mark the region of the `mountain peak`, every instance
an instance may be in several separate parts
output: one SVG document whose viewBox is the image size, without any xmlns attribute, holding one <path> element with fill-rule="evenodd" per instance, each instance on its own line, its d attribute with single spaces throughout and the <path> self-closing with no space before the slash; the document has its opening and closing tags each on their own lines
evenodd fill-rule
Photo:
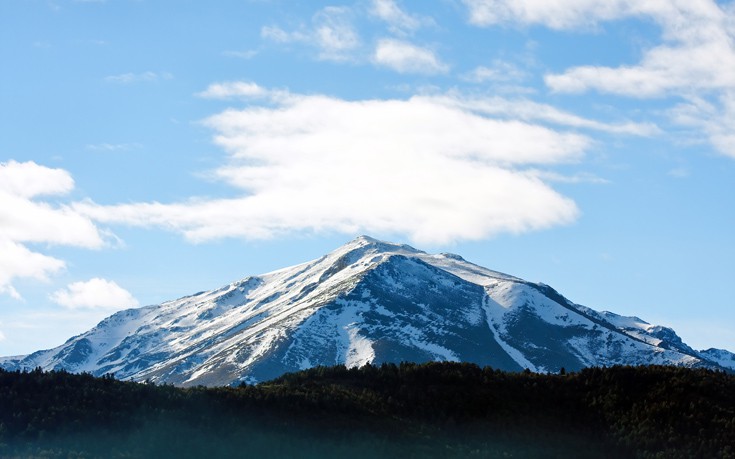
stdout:
<svg viewBox="0 0 735 459">
<path fill-rule="evenodd" d="M 409 252 L 419 254 L 424 252 L 413 247 L 407 244 L 400 244 L 381 240 L 365 235 L 360 235 L 343 246 L 342 249 L 368 248 L 381 253 Z"/>
<path fill-rule="evenodd" d="M 147 307 L 118 312 L 89 331 L 72 338 L 60 346 L 21 357 L 0 359 L 0 366 L 11 370 L 41 368 L 100 374 L 114 373 L 119 378 L 182 385 L 216 385 L 263 381 L 291 371 L 322 365 L 344 364 L 348 366 L 406 361 L 457 360 L 506 370 L 552 372 L 615 364 L 665 364 L 735 370 L 735 354 L 719 350 L 693 351 L 669 328 L 654 326 L 639 319 L 600 312 L 572 303 L 552 288 L 493 271 L 448 253 L 431 255 L 404 244 L 393 243 L 362 235 L 316 260 L 245 279 L 214 290 Z"/>
<path fill-rule="evenodd" d="M 350 242 L 353 243 L 358 243 L 362 244 L 371 243 L 375 243 L 382 242 L 382 241 L 367 235 L 360 235 L 355 238 Z"/>
</svg>

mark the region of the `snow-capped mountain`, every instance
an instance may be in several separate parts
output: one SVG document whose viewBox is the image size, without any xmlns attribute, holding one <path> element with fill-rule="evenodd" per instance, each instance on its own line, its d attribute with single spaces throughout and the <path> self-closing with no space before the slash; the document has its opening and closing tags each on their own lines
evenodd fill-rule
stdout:
<svg viewBox="0 0 735 459">
<path fill-rule="evenodd" d="M 393 244 L 362 236 L 317 260 L 235 282 L 224 287 L 156 305 L 121 311 L 100 322 L 96 327 L 51 350 L 38 351 L 27 356 L 1 359 L 0 364 L 9 369 L 26 368 L 61 369 L 98 375 L 113 373 L 117 378 L 181 385 L 222 385 L 261 381 L 289 372 L 318 365 L 360 366 L 369 363 L 445 360 L 465 361 L 507 370 L 551 372 L 614 364 L 665 364 L 735 369 L 735 354 L 720 350 L 696 351 L 685 344 L 671 328 L 651 325 L 636 317 L 624 317 L 574 304 L 547 285 L 533 283 L 478 266 L 452 254 L 428 254 L 406 245 Z"/>
<path fill-rule="evenodd" d="M 726 350 L 720 349 L 711 348 L 699 352 L 699 355 L 703 358 L 716 363 L 725 368 L 731 370 L 735 370 L 735 353 L 730 352 Z"/>
</svg>

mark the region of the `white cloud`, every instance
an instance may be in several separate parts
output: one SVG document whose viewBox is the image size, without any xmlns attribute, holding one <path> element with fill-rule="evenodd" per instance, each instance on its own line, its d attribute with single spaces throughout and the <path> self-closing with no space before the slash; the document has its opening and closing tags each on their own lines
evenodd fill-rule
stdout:
<svg viewBox="0 0 735 459">
<path fill-rule="evenodd" d="M 507 116 L 526 121 L 539 121 L 564 126 L 601 131 L 610 133 L 640 136 L 653 136 L 662 132 L 655 124 L 649 122 L 639 123 L 628 121 L 613 123 L 606 123 L 581 117 L 558 109 L 552 106 L 531 101 L 527 99 L 518 98 L 510 99 L 498 97 L 470 98 L 451 93 L 447 96 L 435 96 L 436 100 L 446 104 L 492 116 Z"/>
<path fill-rule="evenodd" d="M 536 177 L 545 181 L 553 182 L 577 184 L 578 183 L 603 184 L 607 184 L 611 183 L 609 180 L 590 173 L 583 172 L 570 175 L 566 175 L 544 170 L 531 170 L 527 172 Z"/>
<path fill-rule="evenodd" d="M 159 73 L 149 71 L 141 73 L 127 73 L 109 76 L 105 77 L 105 81 L 113 83 L 126 84 L 145 82 L 154 82 L 162 80 L 169 80 L 173 78 L 173 75 L 167 72 Z"/>
<path fill-rule="evenodd" d="M 470 72 L 463 76 L 464 80 L 476 83 L 491 82 L 518 82 L 523 80 L 527 77 L 527 73 L 511 63 L 500 60 L 494 60 L 491 66 L 478 66 Z"/>
<path fill-rule="evenodd" d="M 91 221 L 67 205 L 54 205 L 37 199 L 43 196 L 61 196 L 72 190 L 75 182 L 67 171 L 45 167 L 32 162 L 21 163 L 14 161 L 0 164 L 0 248 L 0 294 L 8 294 L 15 298 L 21 298 L 11 283 L 18 278 L 32 278 L 44 281 L 50 275 L 62 270 L 65 266 L 63 261 L 28 249 L 24 244 L 31 243 L 40 243 L 91 248 L 100 248 L 104 243 L 102 235 Z"/>
<path fill-rule="evenodd" d="M 39 280 L 47 280 L 48 276 L 61 270 L 65 267 L 65 263 L 61 260 L 38 253 L 32 252 L 23 245 L 7 240 L 0 239 L 0 251 L 3 255 L 0 258 L 0 294 L 7 294 L 16 299 L 21 299 L 21 296 L 12 285 L 12 281 L 17 278 L 33 278 Z"/>
<path fill-rule="evenodd" d="M 481 26 L 499 25 L 510 22 L 526 25 L 541 25 L 554 29 L 587 29 L 595 27 L 601 22 L 634 16 L 650 16 L 675 26 L 672 31 L 678 27 L 680 31 L 690 26 L 692 18 L 713 17 L 717 15 L 718 6 L 710 0 L 641 1 L 637 0 L 574 0 L 556 1 L 534 0 L 462 0 L 469 10 L 471 23 Z"/>
<path fill-rule="evenodd" d="M 415 31 L 423 25 L 433 24 L 433 20 L 409 14 L 402 10 L 398 5 L 395 0 L 373 0 L 370 11 L 373 15 L 388 23 L 392 32 L 400 35 L 404 35 Z"/>
<path fill-rule="evenodd" d="M 315 15 L 314 20 L 314 34 L 321 50 L 320 56 L 325 59 L 335 59 L 340 60 L 345 58 L 345 53 L 351 51 L 359 45 L 360 40 L 349 19 L 349 10 L 345 8 L 328 7 Z"/>
<path fill-rule="evenodd" d="M 288 43 L 298 41 L 308 41 L 310 36 L 302 32 L 288 32 L 277 26 L 263 26 L 261 29 L 261 37 L 268 39 L 277 43 Z"/>
<path fill-rule="evenodd" d="M 691 127 L 697 130 L 696 136 L 701 132 L 705 133 L 709 142 L 722 154 L 735 158 L 735 89 L 723 92 L 716 100 L 693 96 L 687 98 L 686 102 L 676 105 L 669 113 L 673 122 L 686 127 Z"/>
<path fill-rule="evenodd" d="M 37 243 L 45 243 L 95 248 L 103 245 L 103 241 L 96 227 L 86 218 L 80 215 L 68 206 L 55 206 L 8 193 L 0 192 L 0 213 L 2 224 L 0 228 L 0 240 L 7 241 Z"/>
<path fill-rule="evenodd" d="M 527 25 L 538 24 L 557 29 L 582 29 L 595 26 L 602 22 L 627 18 L 651 20 L 660 26 L 662 42 L 643 51 L 640 62 L 615 67 L 584 65 L 571 68 L 559 74 L 545 75 L 545 82 L 553 91 L 565 93 L 582 93 L 590 90 L 636 98 L 682 98 L 686 101 L 673 107 L 669 110 L 670 119 L 680 126 L 697 128 L 715 149 L 725 155 L 735 158 L 735 110 L 733 101 L 735 90 L 735 4 L 719 4 L 712 0 L 658 1 L 613 0 L 605 2 L 590 0 L 569 0 L 564 2 L 493 0 L 464 0 L 470 11 L 470 21 L 477 25 L 492 25 L 510 22 Z"/>
<path fill-rule="evenodd" d="M 431 74 L 446 73 L 450 68 L 436 56 L 432 50 L 420 47 L 407 42 L 393 39 L 383 39 L 378 42 L 373 58 L 373 60 L 376 64 L 390 68 L 400 73 L 408 73 Z"/>
<path fill-rule="evenodd" d="M 82 281 L 69 284 L 65 289 L 61 289 L 55 292 L 51 295 L 51 299 L 58 304 L 65 307 L 73 309 L 82 308 L 111 308 L 118 309 L 134 307 L 138 306 L 138 301 L 126 290 L 121 287 L 115 282 L 100 278 L 93 278 L 85 282 Z"/>
<path fill-rule="evenodd" d="M 127 151 L 141 148 L 143 146 L 138 143 L 99 143 L 97 144 L 90 144 L 86 145 L 86 149 L 94 151 L 110 152 L 121 151 Z"/>
<path fill-rule="evenodd" d="M 272 92 L 253 82 L 234 81 L 236 82 L 231 82 L 215 83 L 208 86 L 206 90 L 197 94 L 200 97 L 212 99 L 227 99 L 239 97 L 246 98 L 257 98 L 267 96 Z"/>
<path fill-rule="evenodd" d="M 486 115 L 517 119 L 525 121 L 540 121 L 557 125 L 620 134 L 640 136 L 653 136 L 662 132 L 654 123 L 625 121 L 614 123 L 606 123 L 581 117 L 558 109 L 550 105 L 542 104 L 523 98 L 505 98 L 496 96 L 468 97 L 457 91 L 451 91 L 446 94 L 428 96 L 433 102 Z M 283 104 L 295 103 L 303 98 L 284 89 L 276 89 L 264 88 L 256 83 L 247 81 L 211 83 L 204 91 L 197 94 L 199 97 L 225 100 L 242 99 L 247 101 L 257 99 Z M 426 93 L 436 93 L 439 88 L 431 87 Z"/>
<path fill-rule="evenodd" d="M 564 92 L 580 92 L 592 89 L 613 93 L 639 97 L 659 96 L 671 90 L 698 88 L 706 89 L 729 88 L 735 86 L 735 50 L 733 46 L 733 28 L 729 26 L 734 19 L 733 12 L 722 9 L 712 0 L 660 1 L 613 0 L 602 2 L 595 0 L 568 0 L 564 2 L 552 2 L 537 0 L 463 0 L 470 10 L 470 20 L 477 25 L 490 25 L 512 22 L 524 24 L 538 24 L 557 29 L 577 29 L 607 21 L 626 18 L 651 19 L 662 28 L 662 37 L 666 43 L 645 51 L 640 64 L 620 67 L 584 66 L 575 67 L 559 75 L 547 75 L 546 82 L 554 90 Z"/>
<path fill-rule="evenodd" d="M 43 195 L 53 195 L 66 194 L 74 188 L 74 182 L 69 172 L 59 169 L 53 169 L 41 166 L 31 161 L 20 163 L 12 160 L 5 163 L 0 163 L 0 191 L 21 198 L 30 198 Z"/>
<path fill-rule="evenodd" d="M 706 91 L 735 88 L 735 50 L 729 40 L 715 43 L 690 43 L 674 46 L 660 46 L 647 51 L 639 65 L 615 67 L 584 66 L 572 68 L 559 75 L 546 75 L 545 82 L 552 89 L 559 92 L 582 92 L 591 90 L 642 98 L 663 96 L 673 92 L 688 94 L 698 90 Z"/>
<path fill-rule="evenodd" d="M 360 44 L 360 39 L 351 21 L 352 11 L 345 7 L 326 7 L 315 14 L 312 18 L 309 26 L 302 26 L 297 30 L 290 32 L 276 26 L 266 26 L 261 29 L 261 37 L 265 38 L 278 43 L 291 43 L 298 42 L 314 46 L 319 50 L 318 57 L 322 60 L 341 61 L 351 59 L 352 53 Z"/>
<path fill-rule="evenodd" d="M 227 100 L 237 99 L 246 100 L 256 100 L 267 101 L 277 103 L 286 103 L 291 99 L 298 96 L 294 96 L 287 90 L 265 88 L 253 82 L 243 81 L 230 81 L 210 84 L 205 90 L 197 94 L 197 96 L 208 99 Z"/>
<path fill-rule="evenodd" d="M 579 161 L 591 140 L 577 133 L 561 132 L 530 122 L 492 117 L 439 98 L 416 96 L 406 100 L 368 100 L 348 101 L 320 95 L 294 96 L 273 106 L 253 105 L 241 110 L 229 109 L 205 121 L 216 132 L 215 141 L 230 154 L 230 162 L 216 171 L 216 176 L 243 191 L 243 197 L 217 200 L 196 199 L 175 204 L 152 203 L 100 206 L 89 203 L 76 204 L 75 209 L 99 221 L 144 226 L 158 226 L 179 232 L 194 242 L 226 237 L 267 238 L 296 231 L 374 232 L 406 235 L 415 242 L 443 243 L 458 240 L 478 240 L 503 232 L 517 233 L 574 222 L 579 212 L 574 202 L 556 192 L 535 175 L 524 171 L 525 166 Z"/>
<path fill-rule="evenodd" d="M 73 181 L 68 172 L 60 169 L 53 169 L 38 165 L 33 162 L 20 163 L 13 161 L 0 164 L 0 222 L 0 241 L 47 243 L 95 248 L 103 245 L 103 241 L 96 227 L 86 218 L 80 215 L 68 206 L 56 206 L 43 202 L 39 202 L 32 199 L 41 196 L 67 194 L 73 187 Z"/>
<path fill-rule="evenodd" d="M 676 105 L 669 110 L 670 119 L 680 126 L 698 128 L 716 150 L 725 155 L 735 158 L 735 59 L 735 33 L 727 32 L 720 20 L 703 25 L 701 19 L 691 21 L 699 26 L 702 30 L 686 26 L 679 30 L 674 30 L 678 20 L 664 28 L 673 30 L 667 34 L 674 39 L 672 43 L 658 46 L 648 50 L 637 65 L 614 67 L 583 66 L 572 68 L 561 74 L 545 76 L 545 81 L 550 88 L 559 92 L 583 92 L 591 90 L 640 98 L 673 96 L 683 98 L 685 102 Z"/>
</svg>

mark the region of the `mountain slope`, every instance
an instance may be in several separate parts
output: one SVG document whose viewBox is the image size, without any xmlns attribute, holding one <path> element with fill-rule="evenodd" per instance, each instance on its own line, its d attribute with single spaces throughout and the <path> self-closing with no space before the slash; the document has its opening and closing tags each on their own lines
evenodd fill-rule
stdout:
<svg viewBox="0 0 735 459">
<path fill-rule="evenodd" d="M 121 379 L 145 380 L 180 385 L 220 385 L 262 381 L 287 372 L 322 365 L 360 366 L 369 363 L 443 360 L 472 362 L 507 370 L 559 371 L 614 364 L 665 364 L 733 369 L 726 353 L 698 352 L 685 345 L 672 329 L 649 324 L 637 318 L 599 312 L 570 302 L 552 288 L 483 268 L 452 254 L 431 255 L 406 245 L 386 243 L 362 236 L 317 260 L 242 280 L 213 291 L 199 293 L 162 304 L 118 312 L 91 329 L 56 348 L 0 361 L 5 368 L 62 369 L 99 375 L 110 373 Z"/>
</svg>

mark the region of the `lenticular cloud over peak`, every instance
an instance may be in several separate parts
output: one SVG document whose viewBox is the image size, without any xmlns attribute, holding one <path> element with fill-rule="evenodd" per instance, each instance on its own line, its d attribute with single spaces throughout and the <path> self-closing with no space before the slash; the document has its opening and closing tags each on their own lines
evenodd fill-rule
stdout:
<svg viewBox="0 0 735 459">
<path fill-rule="evenodd" d="M 242 195 L 227 199 L 195 200 L 170 204 L 146 203 L 111 206 L 80 204 L 77 209 L 97 220 L 146 226 L 157 225 L 182 233 L 192 242 L 226 237 L 267 238 L 294 231 L 383 232 L 403 234 L 415 242 L 432 243 L 482 239 L 503 232 L 516 233 L 570 223 L 579 215 L 575 203 L 553 189 L 525 167 L 577 161 L 590 143 L 588 137 L 505 116 L 496 118 L 451 101 L 450 97 L 417 96 L 407 99 L 349 101 L 325 95 L 291 95 L 285 98 L 253 99 L 243 108 L 230 108 L 205 120 L 205 124 L 214 131 L 214 142 L 228 153 L 228 161 L 214 172 L 215 176 L 242 191 Z"/>
</svg>

